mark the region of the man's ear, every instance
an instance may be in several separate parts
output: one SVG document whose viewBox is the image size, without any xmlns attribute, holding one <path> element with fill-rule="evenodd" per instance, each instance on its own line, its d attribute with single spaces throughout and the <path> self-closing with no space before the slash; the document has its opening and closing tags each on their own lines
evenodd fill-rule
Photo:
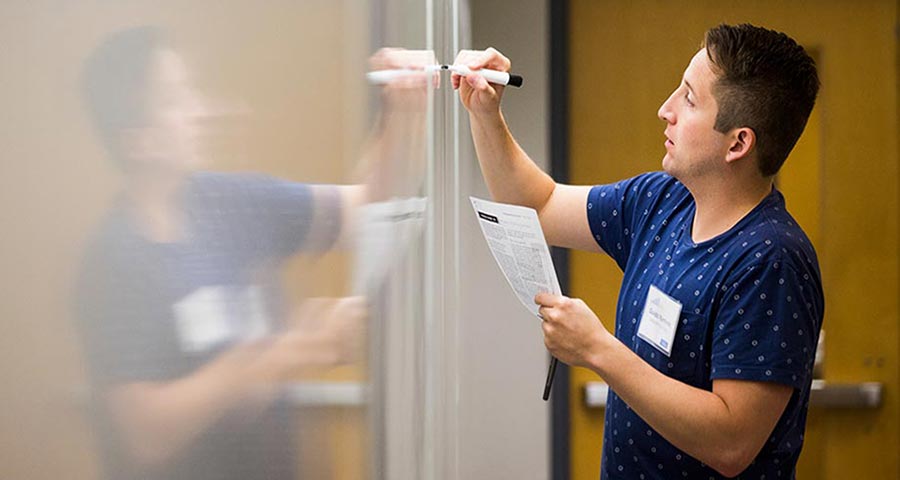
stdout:
<svg viewBox="0 0 900 480">
<path fill-rule="evenodd" d="M 726 162 L 733 162 L 748 157 L 751 152 L 755 147 L 756 141 L 756 136 L 754 131 L 748 127 L 742 127 L 732 130 L 730 136 L 730 143 L 728 152 L 726 156 Z"/>
</svg>

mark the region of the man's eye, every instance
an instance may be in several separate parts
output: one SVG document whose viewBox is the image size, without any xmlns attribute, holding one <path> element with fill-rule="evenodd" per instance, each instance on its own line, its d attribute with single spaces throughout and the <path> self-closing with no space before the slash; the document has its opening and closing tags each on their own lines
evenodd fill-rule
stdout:
<svg viewBox="0 0 900 480">
<path fill-rule="evenodd" d="M 690 98 L 689 94 L 687 92 L 684 96 L 685 100 L 689 106 L 693 107 L 694 106 L 695 106 L 693 101 Z"/>
</svg>

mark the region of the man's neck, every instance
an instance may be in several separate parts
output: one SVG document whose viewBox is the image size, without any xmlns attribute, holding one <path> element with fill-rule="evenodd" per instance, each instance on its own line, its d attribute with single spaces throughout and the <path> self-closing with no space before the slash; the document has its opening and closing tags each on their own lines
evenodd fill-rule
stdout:
<svg viewBox="0 0 900 480">
<path fill-rule="evenodd" d="M 769 178 L 751 182 L 719 182 L 709 185 L 689 188 L 694 199 L 696 208 L 691 231 L 692 240 L 696 243 L 700 243 L 716 237 L 728 231 L 758 205 L 771 192 L 772 182 Z"/>
<path fill-rule="evenodd" d="M 184 179 L 151 173 L 134 175 L 127 181 L 126 190 L 126 195 L 131 212 L 141 232 L 150 240 L 162 243 L 169 243 L 179 241 L 183 235 L 183 207 L 180 200 L 181 192 L 184 185 Z"/>
</svg>

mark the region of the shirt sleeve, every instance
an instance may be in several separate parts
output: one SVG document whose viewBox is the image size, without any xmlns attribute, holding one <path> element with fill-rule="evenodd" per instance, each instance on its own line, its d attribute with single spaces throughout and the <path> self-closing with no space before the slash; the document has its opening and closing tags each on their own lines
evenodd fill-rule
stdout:
<svg viewBox="0 0 900 480">
<path fill-rule="evenodd" d="M 789 264 L 778 260 L 750 267 L 727 288 L 714 324 L 711 345 L 711 379 L 720 378 L 775 382 L 801 389 L 811 376 L 819 328 L 816 295 L 817 290 L 809 274 L 801 272 Z"/>
<path fill-rule="evenodd" d="M 636 222 L 640 217 L 639 212 L 644 209 L 643 203 L 654 199 L 665 181 L 665 176 L 659 172 L 652 172 L 611 184 L 594 186 L 589 193 L 586 208 L 589 225 L 594 239 L 601 248 L 614 259 L 620 268 L 624 270 L 632 250 L 632 244 L 635 238 Z M 660 188 L 654 188 L 658 183 Z"/>
<path fill-rule="evenodd" d="M 245 244 L 262 256 L 284 257 L 302 251 L 320 251 L 329 249 L 336 240 L 342 223 L 340 194 L 336 187 L 324 185 L 317 186 L 315 195 L 311 185 L 279 179 L 263 175 L 242 175 L 208 174 L 206 178 L 211 181 L 213 188 L 203 188 L 201 201 L 218 203 L 204 206 L 205 211 L 226 212 L 229 218 L 226 228 L 238 236 L 247 236 Z M 313 223 L 318 220 L 325 231 L 317 233 L 314 243 L 310 241 Z"/>
<path fill-rule="evenodd" d="M 262 244 L 267 252 L 283 257 L 311 247 L 309 239 L 314 220 L 317 215 L 329 215 L 329 213 L 315 211 L 320 208 L 333 208 L 334 206 L 326 203 L 318 205 L 311 186 L 264 176 L 255 176 L 247 179 L 244 187 L 248 202 L 254 205 L 251 218 L 246 218 L 246 224 L 252 224 L 261 236 Z M 321 241 L 315 248 L 322 249 Z M 340 215 L 338 212 L 330 212 L 330 215 Z"/>
</svg>

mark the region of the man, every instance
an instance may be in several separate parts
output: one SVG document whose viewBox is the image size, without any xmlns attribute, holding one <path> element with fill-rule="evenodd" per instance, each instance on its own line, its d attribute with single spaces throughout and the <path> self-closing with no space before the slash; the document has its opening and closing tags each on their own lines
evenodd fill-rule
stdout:
<svg viewBox="0 0 900 480">
<path fill-rule="evenodd" d="M 721 25 L 707 31 L 703 45 L 685 70 L 682 81 L 657 112 L 666 125 L 663 170 L 608 185 L 586 187 L 557 184 L 537 167 L 513 140 L 499 109 L 502 88 L 474 75 L 452 80 L 470 114 L 473 138 L 486 183 L 496 200 L 535 207 L 550 244 L 608 253 L 625 272 L 617 309 L 615 336 L 606 330 L 582 300 L 539 293 L 546 346 L 553 355 L 567 363 L 588 368 L 602 376 L 611 387 L 606 410 L 601 478 L 658 479 L 685 478 L 793 478 L 802 443 L 809 397 L 813 359 L 824 307 L 818 263 L 810 242 L 785 209 L 783 196 L 774 188 L 773 179 L 803 130 L 820 86 L 813 60 L 792 39 L 781 33 L 749 25 Z M 474 68 L 510 69 L 510 62 L 493 48 L 483 52 L 462 52 L 456 61 Z"/>
<path fill-rule="evenodd" d="M 341 243 L 356 207 L 383 194 L 382 176 L 396 167 L 380 161 L 403 147 L 385 137 L 400 138 L 391 118 L 381 118 L 380 136 L 372 141 L 371 183 L 347 186 L 302 184 L 255 174 L 229 174 L 197 171 L 203 163 L 198 147 L 203 121 L 211 114 L 191 85 L 186 64 L 157 28 L 145 27 L 118 32 L 101 43 L 87 59 L 82 80 L 88 110 L 109 152 L 124 174 L 125 188 L 88 247 L 77 288 L 78 314 L 96 400 L 96 420 L 105 474 L 109 478 L 176 479 L 296 479 L 291 406 L 279 394 L 281 385 L 309 371 L 342 363 L 357 355 L 365 309 L 361 298 L 308 301 L 297 311 L 288 310 L 279 285 L 279 268 L 293 253 L 324 251 Z M 385 86 L 386 106 L 407 107 L 426 92 L 421 77 L 394 91 Z M 390 51 L 375 55 L 371 61 L 391 67 Z"/>
</svg>

